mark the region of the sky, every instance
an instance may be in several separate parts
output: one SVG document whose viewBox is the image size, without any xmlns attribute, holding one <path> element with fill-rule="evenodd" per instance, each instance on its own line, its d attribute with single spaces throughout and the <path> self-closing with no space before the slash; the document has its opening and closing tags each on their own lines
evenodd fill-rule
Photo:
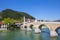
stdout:
<svg viewBox="0 0 60 40">
<path fill-rule="evenodd" d="M 18 12 L 22 11 L 20 12 L 25 12 L 31 15 L 37 19 L 44 20 L 56 20 L 60 19 L 60 0 L 0 0 L 0 11 L 4 10 L 5 9 L 12 9 L 16 11 L 20 11 Z"/>
</svg>

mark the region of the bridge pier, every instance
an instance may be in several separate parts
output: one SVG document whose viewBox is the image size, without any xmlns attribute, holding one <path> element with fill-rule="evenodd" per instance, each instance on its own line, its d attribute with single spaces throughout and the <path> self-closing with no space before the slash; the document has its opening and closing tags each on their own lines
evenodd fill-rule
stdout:
<svg viewBox="0 0 60 40">
<path fill-rule="evenodd" d="M 26 28 L 22 27 L 21 28 L 22 30 L 26 30 Z"/>
<path fill-rule="evenodd" d="M 27 31 L 31 31 L 32 29 L 28 27 L 27 26 Z"/>
<path fill-rule="evenodd" d="M 50 36 L 53 37 L 57 36 L 59 35 L 55 32 L 57 31 L 52 30 L 51 32 L 50 30 Z"/>
<path fill-rule="evenodd" d="M 36 33 L 40 33 L 42 31 L 37 27 L 35 27 L 34 32 Z"/>
</svg>

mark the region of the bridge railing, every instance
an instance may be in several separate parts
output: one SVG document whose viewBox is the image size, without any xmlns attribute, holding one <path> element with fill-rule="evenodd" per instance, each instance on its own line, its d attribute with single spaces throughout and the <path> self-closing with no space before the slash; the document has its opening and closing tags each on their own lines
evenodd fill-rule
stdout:
<svg viewBox="0 0 60 40">
<path fill-rule="evenodd" d="M 60 22 L 39 22 L 42 23 L 51 23 L 56 24 L 60 24 Z"/>
</svg>

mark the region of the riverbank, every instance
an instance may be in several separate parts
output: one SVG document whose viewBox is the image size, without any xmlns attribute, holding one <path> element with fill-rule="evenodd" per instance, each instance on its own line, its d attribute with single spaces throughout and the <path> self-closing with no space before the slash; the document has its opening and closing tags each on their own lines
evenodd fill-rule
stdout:
<svg viewBox="0 0 60 40">
<path fill-rule="evenodd" d="M 10 30 L 0 30 L 0 32 L 8 32 L 12 30 Z"/>
</svg>

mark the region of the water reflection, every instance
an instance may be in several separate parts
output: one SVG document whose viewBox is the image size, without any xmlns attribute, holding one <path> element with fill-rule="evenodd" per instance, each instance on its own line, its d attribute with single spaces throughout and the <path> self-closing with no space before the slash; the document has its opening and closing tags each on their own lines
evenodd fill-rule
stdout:
<svg viewBox="0 0 60 40">
<path fill-rule="evenodd" d="M 51 37 L 51 39 L 49 40 L 58 40 L 58 38 L 56 37 Z"/>
<path fill-rule="evenodd" d="M 60 40 L 60 29 L 59 27 L 57 34 L 58 32 L 58 40 Z"/>
<path fill-rule="evenodd" d="M 58 40 L 60 40 L 60 27 L 58 27 L 55 31 L 57 32 L 58 36 Z"/>
<path fill-rule="evenodd" d="M 45 40 L 50 40 L 50 32 L 48 28 L 42 28 L 44 29 L 40 29 L 42 30 L 41 35 L 42 33 L 42 39 Z"/>
</svg>

